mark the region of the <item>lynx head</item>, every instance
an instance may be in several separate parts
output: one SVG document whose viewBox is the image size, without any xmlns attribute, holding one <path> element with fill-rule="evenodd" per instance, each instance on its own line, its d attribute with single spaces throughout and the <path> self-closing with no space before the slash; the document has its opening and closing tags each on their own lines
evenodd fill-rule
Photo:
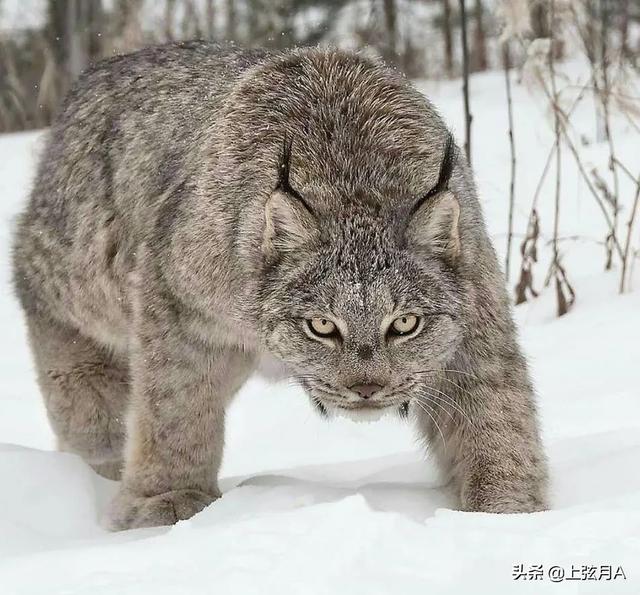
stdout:
<svg viewBox="0 0 640 595">
<path fill-rule="evenodd" d="M 457 155 L 450 133 L 446 134 L 435 159 L 438 179 L 420 195 L 404 200 L 333 200 L 321 196 L 321 186 L 297 189 L 290 178 L 291 143 L 286 143 L 280 157 L 278 183 L 266 202 L 262 247 L 265 263 L 260 316 L 261 332 L 269 351 L 285 362 L 322 412 L 345 412 L 354 417 L 371 417 L 390 410 L 405 412 L 410 401 L 420 399 L 428 376 L 445 367 L 462 339 L 460 288 L 456 268 L 460 253 L 459 202 L 448 186 Z"/>
</svg>

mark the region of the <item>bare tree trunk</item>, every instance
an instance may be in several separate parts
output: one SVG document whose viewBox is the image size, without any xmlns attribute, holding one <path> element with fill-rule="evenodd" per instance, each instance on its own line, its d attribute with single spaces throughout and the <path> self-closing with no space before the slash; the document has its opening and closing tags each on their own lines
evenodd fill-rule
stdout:
<svg viewBox="0 0 640 595">
<path fill-rule="evenodd" d="M 535 38 L 550 38 L 549 21 L 549 0 L 529 0 L 530 10 L 530 18 L 532 31 Z"/>
<path fill-rule="evenodd" d="M 101 54 L 101 39 L 98 35 L 102 24 L 102 7 L 101 0 L 48 0 L 47 7 L 47 36 L 56 67 L 57 95 L 62 97 L 70 84 L 88 65 L 92 61 L 97 59 Z"/>
<path fill-rule="evenodd" d="M 184 8 L 182 24 L 182 37 L 185 39 L 193 38 L 198 39 L 202 38 L 202 30 L 200 24 L 200 17 L 199 12 L 195 4 L 194 0 L 184 0 L 183 4 Z"/>
<path fill-rule="evenodd" d="M 215 39 L 215 11 L 214 0 L 206 0 L 206 24 L 207 38 L 211 40 Z M 252 7 L 249 8 L 252 10 Z"/>
<path fill-rule="evenodd" d="M 472 115 L 470 110 L 469 87 L 469 56 L 467 36 L 467 17 L 465 0 L 459 0 L 460 9 L 462 49 L 463 67 L 463 88 L 465 119 L 465 151 L 469 165 L 471 165 L 471 135 Z"/>
<path fill-rule="evenodd" d="M 259 7 L 259 0 L 248 0 L 247 5 L 247 43 L 250 47 L 255 44 L 257 39 L 261 37 L 261 33 L 263 33 L 261 26 L 262 21 L 261 20 L 258 13 Z"/>
<path fill-rule="evenodd" d="M 631 54 L 629 46 L 630 3 L 630 0 L 620 0 L 620 21 L 619 25 L 620 33 L 620 40 L 622 55 L 628 58 Z"/>
<path fill-rule="evenodd" d="M 488 67 L 488 62 L 486 44 L 486 35 L 484 25 L 484 7 L 481 0 L 476 0 L 475 5 L 475 21 L 473 58 L 474 57 L 473 71 L 485 71 Z"/>
<path fill-rule="evenodd" d="M 450 0 L 442 0 L 442 5 L 443 9 L 442 16 L 442 25 L 444 41 L 445 55 L 445 69 L 447 76 L 451 78 L 453 75 L 453 39 L 452 34 L 451 11 Z"/>
<path fill-rule="evenodd" d="M 392 63 L 397 63 L 397 14 L 395 0 L 384 0 L 384 13 L 386 33 L 386 47 L 385 56 L 388 61 Z"/>
<path fill-rule="evenodd" d="M 164 23 L 164 35 L 166 40 L 171 42 L 174 38 L 174 26 L 175 0 L 165 0 Z"/>
<path fill-rule="evenodd" d="M 113 41 L 114 48 L 121 52 L 127 52 L 141 47 L 143 40 L 142 32 L 139 15 L 143 0 L 118 0 L 116 7 L 115 23 L 116 35 Z"/>
<path fill-rule="evenodd" d="M 48 0 L 47 7 L 47 23 L 46 27 L 47 39 L 48 44 L 51 49 L 57 67 L 62 70 L 67 59 L 67 47 L 63 40 L 65 35 L 67 24 L 67 2 L 58 0 Z"/>
<path fill-rule="evenodd" d="M 505 268 L 506 279 L 509 281 L 510 275 L 510 263 L 513 235 L 513 221 L 515 198 L 516 158 L 514 130 L 513 105 L 510 73 L 511 63 L 509 43 L 507 39 L 503 46 L 503 63 L 504 69 L 507 100 L 509 129 L 508 133 L 510 145 L 511 163 L 510 191 L 509 196 L 508 229 Z"/>
<path fill-rule="evenodd" d="M 16 66 L 16 57 L 13 45 L 0 37 L 0 134 L 16 130 L 23 130 L 29 126 L 29 114 L 27 110 L 28 96 Z M 57 99 L 54 93 L 54 100 Z M 40 115 L 40 110 L 36 113 Z"/>
<path fill-rule="evenodd" d="M 83 70 L 87 61 L 85 49 L 83 46 L 81 33 L 82 15 L 81 16 L 82 4 L 77 0 L 67 0 L 66 23 L 65 30 L 66 36 L 63 38 L 67 45 L 67 60 L 66 64 L 67 74 L 69 81 L 74 80 Z"/>
<path fill-rule="evenodd" d="M 103 57 L 104 45 L 103 31 L 105 24 L 105 17 L 102 4 L 102 0 L 89 0 L 86 2 L 87 12 L 87 19 L 85 24 L 85 28 L 87 37 L 86 41 L 89 63 L 93 62 Z"/>
<path fill-rule="evenodd" d="M 229 40 L 235 40 L 237 33 L 237 26 L 236 11 L 235 0 L 226 0 L 226 38 Z"/>
</svg>

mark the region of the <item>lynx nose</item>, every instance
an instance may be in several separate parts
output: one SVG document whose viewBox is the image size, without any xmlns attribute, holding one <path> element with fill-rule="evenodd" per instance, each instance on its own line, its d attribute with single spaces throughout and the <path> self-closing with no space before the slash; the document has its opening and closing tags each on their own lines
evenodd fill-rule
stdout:
<svg viewBox="0 0 640 595">
<path fill-rule="evenodd" d="M 383 388 L 381 385 L 373 383 L 369 383 L 365 384 L 355 384 L 349 387 L 349 389 L 355 392 L 364 399 L 368 399 L 371 397 L 381 389 Z"/>
</svg>

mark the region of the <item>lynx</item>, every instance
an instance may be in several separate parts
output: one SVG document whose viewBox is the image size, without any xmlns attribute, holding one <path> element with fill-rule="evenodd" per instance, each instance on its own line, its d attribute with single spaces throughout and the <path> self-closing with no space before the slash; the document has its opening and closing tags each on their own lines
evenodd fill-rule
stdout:
<svg viewBox="0 0 640 595">
<path fill-rule="evenodd" d="M 518 343 L 502 274 L 486 231 L 470 169 L 436 110 L 404 77 L 375 60 L 353 52 L 314 48 L 277 52 L 245 50 L 192 41 L 152 48 L 100 62 L 79 77 L 52 126 L 28 204 L 18 221 L 14 249 L 14 283 L 25 314 L 41 392 L 61 449 L 81 455 L 99 474 L 122 481 L 108 516 L 113 529 L 171 524 L 190 517 L 219 497 L 217 475 L 223 451 L 225 409 L 264 355 L 275 358 L 302 387 L 321 415 L 345 413 L 358 418 L 391 412 L 411 417 L 438 461 L 449 474 L 463 511 L 528 512 L 546 508 L 546 462 L 540 441 L 533 389 Z"/>
</svg>

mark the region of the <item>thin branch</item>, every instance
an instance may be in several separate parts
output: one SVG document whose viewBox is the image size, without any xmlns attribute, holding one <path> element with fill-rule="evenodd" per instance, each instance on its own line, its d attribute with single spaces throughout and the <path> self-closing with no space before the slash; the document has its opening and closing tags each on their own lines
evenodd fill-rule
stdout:
<svg viewBox="0 0 640 595">
<path fill-rule="evenodd" d="M 510 262 L 513 234 L 513 222 L 515 198 L 516 157 L 514 130 L 513 105 L 510 72 L 510 56 L 509 43 L 507 39 L 503 46 L 503 59 L 507 100 L 509 129 L 508 131 L 511 159 L 511 171 L 509 201 L 508 226 L 508 232 L 506 256 L 505 266 L 506 280 L 509 281 L 510 273 Z"/>
<path fill-rule="evenodd" d="M 550 273 L 555 277 L 556 285 L 557 308 L 558 316 L 562 316 L 567 313 L 575 300 L 575 293 L 567 278 L 565 270 L 561 264 L 558 246 L 560 210 L 561 182 L 561 142 L 562 127 L 559 106 L 558 92 L 556 80 L 555 61 L 555 43 L 556 5 L 555 0 L 551 0 L 550 9 L 550 23 L 551 45 L 549 53 L 549 68 L 551 81 L 552 103 L 554 110 L 554 129 L 556 149 L 556 177 L 553 234 L 553 258 Z M 565 290 L 569 293 L 569 299 L 565 295 Z"/>
<path fill-rule="evenodd" d="M 619 190 L 619 179 L 616 164 L 616 154 L 611 130 L 610 103 L 609 61 L 608 42 L 608 34 L 609 14 L 606 0 L 600 0 L 601 22 L 601 32 L 600 36 L 601 46 L 601 61 L 602 79 L 603 85 L 601 91 L 598 95 L 603 110 L 605 135 L 609 148 L 610 159 L 609 160 L 609 168 L 612 173 L 614 186 L 612 207 L 613 213 L 610 234 L 611 238 L 615 238 L 617 234 Z M 610 270 L 612 265 L 613 249 L 607 246 L 607 261 L 605 267 L 606 270 Z"/>
<path fill-rule="evenodd" d="M 629 265 L 629 258 L 632 233 L 639 202 L 640 202 L 640 175 L 636 185 L 636 191 L 627 226 L 627 232 L 624 249 L 624 252 L 622 260 L 622 268 L 620 284 L 620 293 L 624 293 L 626 286 L 627 269 Z"/>
<path fill-rule="evenodd" d="M 575 160 L 581 174 L 589 190 L 595 199 L 602 212 L 608 227 L 612 230 L 612 222 L 608 212 L 600 196 L 590 180 L 577 149 L 568 132 L 569 120 L 568 114 L 563 111 L 561 107 L 554 102 L 552 91 L 550 91 L 541 75 L 538 76 L 539 80 L 544 93 L 552 104 L 553 110 L 561 116 L 561 126 L 562 138 L 566 141 L 567 145 Z M 612 238 L 612 243 L 616 248 L 621 259 L 623 254 L 622 248 L 615 233 Z"/>
<path fill-rule="evenodd" d="M 628 168 L 626 165 L 616 158 L 614 158 L 616 163 L 620 168 L 629 178 L 634 184 L 634 185 L 640 183 L 640 175 L 637 179 Z"/>
<path fill-rule="evenodd" d="M 465 149 L 468 163 L 471 167 L 471 126 L 473 118 L 470 109 L 469 86 L 469 56 L 467 34 L 467 18 L 465 0 L 459 0 L 460 8 L 462 52 L 463 64 L 463 90 L 465 117 Z"/>
</svg>

